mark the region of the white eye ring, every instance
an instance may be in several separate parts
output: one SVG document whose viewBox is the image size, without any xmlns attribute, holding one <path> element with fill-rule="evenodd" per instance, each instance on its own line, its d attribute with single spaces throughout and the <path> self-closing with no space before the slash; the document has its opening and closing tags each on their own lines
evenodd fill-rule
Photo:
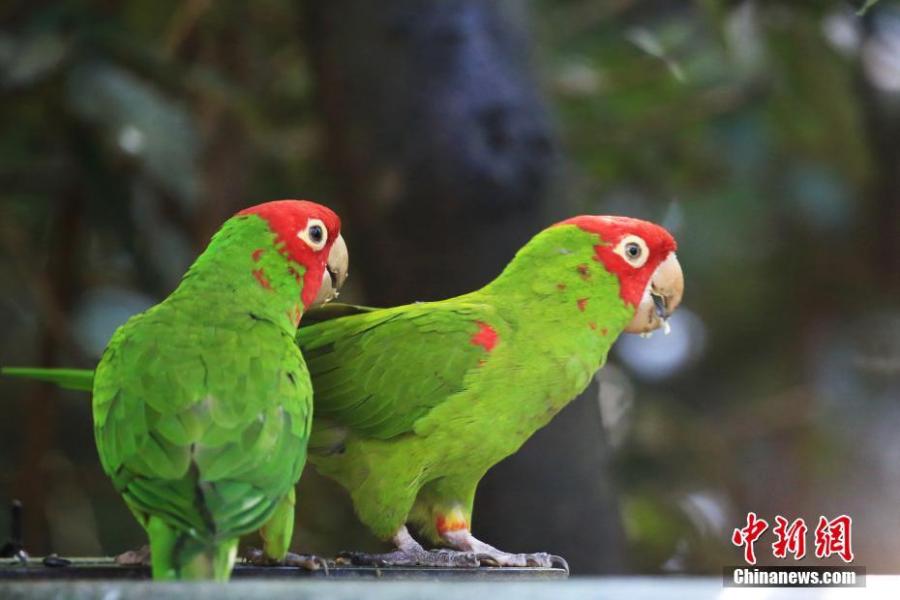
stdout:
<svg viewBox="0 0 900 600">
<path fill-rule="evenodd" d="M 646 242 L 640 237 L 636 235 L 630 234 L 623 237 L 613 251 L 620 256 L 631 266 L 635 268 L 640 268 L 646 263 L 649 257 L 649 251 Z"/>
<path fill-rule="evenodd" d="M 328 231 L 322 220 L 315 218 L 309 218 L 305 227 L 297 232 L 297 237 L 309 246 L 312 250 L 317 251 L 321 250 L 326 244 L 328 240 Z"/>
</svg>

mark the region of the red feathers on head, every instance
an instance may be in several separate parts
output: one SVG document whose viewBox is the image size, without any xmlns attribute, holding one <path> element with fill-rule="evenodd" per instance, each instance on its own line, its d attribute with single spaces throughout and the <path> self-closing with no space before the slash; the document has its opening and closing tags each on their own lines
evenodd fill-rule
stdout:
<svg viewBox="0 0 900 600">
<path fill-rule="evenodd" d="M 601 243 L 595 246 L 595 260 L 602 263 L 607 270 L 619 277 L 620 287 L 620 297 L 627 303 L 635 306 L 639 304 L 650 278 L 661 262 L 677 249 L 677 244 L 669 232 L 659 225 L 638 219 L 618 216 L 601 216 L 585 215 L 571 218 L 561 222 L 557 225 L 574 225 L 585 231 L 598 235 Z M 623 257 L 613 251 L 623 237 L 630 234 L 637 236 L 644 240 L 649 251 L 649 257 L 641 267 L 636 268 L 626 262 Z"/>
<path fill-rule="evenodd" d="M 257 215 L 266 221 L 271 229 L 277 236 L 276 243 L 283 254 L 295 262 L 305 267 L 302 296 L 303 304 L 308 307 L 315 298 L 321 283 L 331 246 L 340 233 L 340 219 L 333 211 L 322 205 L 307 200 L 277 200 L 253 206 L 238 212 L 236 216 L 249 215 Z M 321 250 L 314 250 L 298 237 L 298 233 L 305 230 L 310 218 L 320 219 L 327 231 L 327 242 Z"/>
</svg>

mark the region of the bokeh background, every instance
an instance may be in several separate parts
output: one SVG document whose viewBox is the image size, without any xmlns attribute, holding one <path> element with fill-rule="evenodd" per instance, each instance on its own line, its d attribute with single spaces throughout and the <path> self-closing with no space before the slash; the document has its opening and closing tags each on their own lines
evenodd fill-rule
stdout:
<svg viewBox="0 0 900 600">
<path fill-rule="evenodd" d="M 850 2 L 589 0 L 477 1 L 262 0 L 246 4 L 204 0 L 10 0 L 0 13 L 0 364 L 93 366 L 116 325 L 166 296 L 222 220 L 247 204 L 282 197 L 314 198 L 342 212 L 353 265 L 347 299 L 377 306 L 446 297 L 485 284 L 532 234 L 561 217 L 579 213 L 620 213 L 661 221 L 678 236 L 688 291 L 669 336 L 621 339 L 590 389 L 515 455 L 488 473 L 477 498 L 474 533 L 507 550 L 564 553 L 577 573 L 716 573 L 742 556 L 728 540 L 751 509 L 766 518 L 851 514 L 856 562 L 877 573 L 900 571 L 900 2 L 883 0 L 861 16 Z M 0 504 L 19 497 L 25 504 L 26 547 L 34 554 L 111 554 L 142 543 L 142 534 L 98 467 L 87 397 L 25 382 L 1 381 L 0 391 Z M 357 522 L 341 489 L 308 471 L 301 483 L 296 548 L 320 553 L 381 547 Z M 757 548 L 763 562 L 772 562 L 768 534 Z M 9 525 L 0 509 L 0 537 Z"/>
</svg>

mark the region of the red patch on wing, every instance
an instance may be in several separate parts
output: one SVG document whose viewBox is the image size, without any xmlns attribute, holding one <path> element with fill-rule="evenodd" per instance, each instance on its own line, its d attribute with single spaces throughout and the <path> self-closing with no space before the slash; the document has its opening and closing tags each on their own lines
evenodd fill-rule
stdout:
<svg viewBox="0 0 900 600">
<path fill-rule="evenodd" d="M 271 285 L 269 281 L 266 277 L 262 269 L 256 269 L 251 272 L 258 282 L 264 289 L 270 290 L 272 289 Z"/>
<path fill-rule="evenodd" d="M 261 248 L 253 251 L 251 255 L 254 262 L 258 262 L 261 258 L 262 254 L 266 251 L 265 250 Z"/>
<path fill-rule="evenodd" d="M 498 334 L 491 326 L 486 323 L 481 321 L 476 321 L 477 325 L 479 326 L 479 330 L 470 340 L 473 345 L 481 346 L 488 352 L 492 351 L 498 340 Z"/>
<path fill-rule="evenodd" d="M 468 530 L 469 527 L 467 520 L 450 517 L 440 514 L 438 514 L 435 523 L 436 529 L 440 535 L 451 531 Z"/>
<path fill-rule="evenodd" d="M 579 311 L 584 312 L 585 311 L 588 300 L 588 298 L 580 298 L 576 301 Z"/>
<path fill-rule="evenodd" d="M 607 327 L 606 329 L 605 327 L 601 329 L 601 335 L 606 336 L 608 333 Z"/>
<path fill-rule="evenodd" d="M 677 249 L 677 244 L 671 235 L 663 228 L 650 222 L 627 217 L 583 215 L 560 222 L 555 226 L 573 225 L 598 237 L 600 242 L 594 246 L 595 254 L 593 258 L 604 266 L 607 271 L 617 276 L 620 288 L 619 294 L 623 301 L 637 307 L 650 278 L 660 263 Z M 630 234 L 637 235 L 644 240 L 650 252 L 650 256 L 643 266 L 634 268 L 613 250 L 623 237 Z M 583 278 L 587 279 L 580 264 L 578 268 Z"/>
<path fill-rule="evenodd" d="M 589 326 L 592 330 L 596 330 L 597 326 L 595 322 L 589 322 Z"/>
<path fill-rule="evenodd" d="M 309 306 L 318 293 L 326 266 L 326 261 L 334 241 L 339 236 L 341 223 L 337 215 L 327 207 L 305 200 L 278 200 L 257 205 L 241 211 L 236 216 L 255 215 L 265 220 L 276 237 L 276 248 L 289 259 L 305 267 L 301 296 L 304 306 Z M 298 237 L 298 232 L 304 229 L 311 218 L 321 219 L 328 232 L 328 240 L 322 249 L 315 251 Z"/>
<path fill-rule="evenodd" d="M 580 276 L 585 280 L 590 279 L 590 270 L 586 264 L 580 264 L 576 268 Z"/>
<path fill-rule="evenodd" d="M 563 291 L 567 288 L 566 284 L 562 283 L 558 283 L 557 282 L 556 287 L 559 291 Z"/>
</svg>

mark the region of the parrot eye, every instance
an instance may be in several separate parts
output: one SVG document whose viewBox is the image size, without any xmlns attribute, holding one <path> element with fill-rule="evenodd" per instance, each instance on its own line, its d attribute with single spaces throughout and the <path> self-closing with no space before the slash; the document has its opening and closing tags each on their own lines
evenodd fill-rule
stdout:
<svg viewBox="0 0 900 600">
<path fill-rule="evenodd" d="M 629 265 L 635 268 L 640 268 L 646 263 L 649 253 L 646 243 L 643 239 L 636 235 L 625 235 L 615 249 L 615 253 L 620 255 Z"/>
<path fill-rule="evenodd" d="M 327 230 L 320 219 L 312 218 L 308 220 L 306 227 L 298 232 L 297 237 L 307 244 L 312 250 L 317 251 L 321 250 L 326 244 L 328 237 Z"/>
</svg>

